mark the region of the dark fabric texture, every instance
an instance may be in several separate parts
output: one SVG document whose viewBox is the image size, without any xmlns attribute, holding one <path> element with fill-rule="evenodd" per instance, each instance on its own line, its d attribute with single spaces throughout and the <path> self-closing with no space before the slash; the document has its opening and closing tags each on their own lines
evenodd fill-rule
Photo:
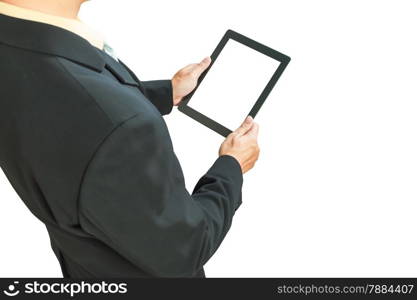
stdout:
<svg viewBox="0 0 417 300">
<path fill-rule="evenodd" d="M 6 176 L 20 197 L 33 214 L 46 225 L 52 248 L 60 264 L 64 277 L 73 278 L 122 277 L 205 277 L 204 265 L 216 251 L 230 228 L 235 211 L 242 203 L 242 171 L 236 159 L 230 156 L 220 156 L 201 178 L 191 194 L 186 189 L 182 170 L 174 151 L 168 129 L 162 116 L 172 111 L 172 80 L 141 81 L 121 60 L 117 61 L 72 32 L 51 25 L 0 15 L 0 165 Z"/>
</svg>

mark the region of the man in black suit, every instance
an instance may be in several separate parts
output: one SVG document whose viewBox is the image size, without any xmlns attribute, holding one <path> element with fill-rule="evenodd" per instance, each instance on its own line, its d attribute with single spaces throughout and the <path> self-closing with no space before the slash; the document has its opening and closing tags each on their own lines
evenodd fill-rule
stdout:
<svg viewBox="0 0 417 300">
<path fill-rule="evenodd" d="M 259 155 L 257 140 L 258 126 L 250 117 L 224 141 L 219 150 L 219 157 L 198 182 L 191 195 L 186 191 L 182 170 L 173 149 L 169 133 L 162 115 L 168 114 L 181 99 L 195 88 L 197 79 L 210 63 L 209 58 L 180 70 L 171 80 L 140 81 L 130 69 L 114 55 L 110 48 L 80 22 L 77 16 L 82 0 L 2 0 L 0 6 L 0 166 L 20 197 L 35 216 L 45 224 L 49 234 L 52 248 L 60 263 L 64 277 L 204 277 L 204 265 L 217 249 L 231 226 L 233 215 L 242 202 L 241 190 L 244 173 L 253 167 Z"/>
</svg>

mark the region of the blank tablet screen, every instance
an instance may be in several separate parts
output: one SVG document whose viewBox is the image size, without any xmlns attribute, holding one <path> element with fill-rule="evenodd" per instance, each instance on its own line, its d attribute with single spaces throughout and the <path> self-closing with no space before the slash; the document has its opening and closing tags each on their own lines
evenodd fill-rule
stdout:
<svg viewBox="0 0 417 300">
<path fill-rule="evenodd" d="M 243 121 L 250 111 L 270 80 L 280 64 L 280 62 L 241 43 L 229 39 L 209 71 L 188 103 L 188 106 L 201 113 L 231 130 L 235 130 Z"/>
</svg>

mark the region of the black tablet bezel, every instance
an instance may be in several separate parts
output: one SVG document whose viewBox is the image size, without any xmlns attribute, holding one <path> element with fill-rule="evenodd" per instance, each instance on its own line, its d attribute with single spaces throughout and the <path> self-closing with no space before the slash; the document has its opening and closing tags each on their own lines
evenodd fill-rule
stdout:
<svg viewBox="0 0 417 300">
<path fill-rule="evenodd" d="M 225 34 L 215 49 L 211 56 L 212 61 L 210 65 L 200 76 L 196 87 L 192 92 L 183 98 L 177 109 L 195 120 L 225 137 L 231 133 L 232 131 L 224 126 L 199 112 L 189 106 L 188 103 L 208 72 L 214 63 L 229 39 L 232 39 L 268 56 L 280 62 L 279 66 L 268 83 L 258 99 L 248 114 L 254 118 L 270 93 L 291 59 L 290 57 L 262 44 L 234 31 L 229 29 Z"/>
</svg>

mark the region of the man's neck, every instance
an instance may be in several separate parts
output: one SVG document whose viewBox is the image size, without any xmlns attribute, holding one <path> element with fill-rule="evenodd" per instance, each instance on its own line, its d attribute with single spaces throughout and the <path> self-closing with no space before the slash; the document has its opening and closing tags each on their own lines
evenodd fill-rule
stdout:
<svg viewBox="0 0 417 300">
<path fill-rule="evenodd" d="M 81 4 L 85 1 L 81 0 L 0 0 L 0 2 L 4 2 L 24 8 L 29 9 L 56 16 L 67 18 L 76 19 L 80 9 Z"/>
</svg>

